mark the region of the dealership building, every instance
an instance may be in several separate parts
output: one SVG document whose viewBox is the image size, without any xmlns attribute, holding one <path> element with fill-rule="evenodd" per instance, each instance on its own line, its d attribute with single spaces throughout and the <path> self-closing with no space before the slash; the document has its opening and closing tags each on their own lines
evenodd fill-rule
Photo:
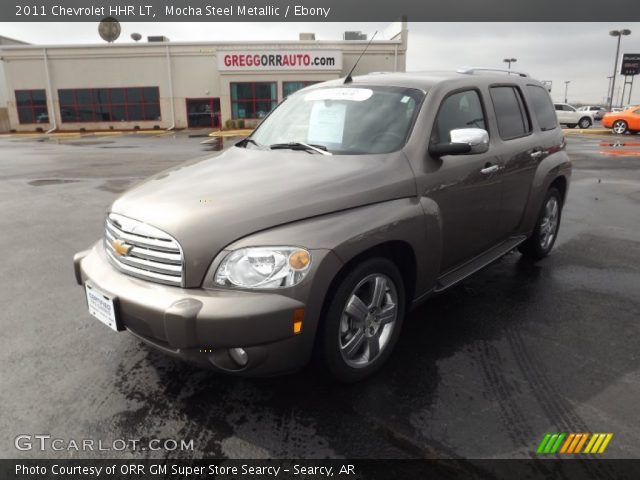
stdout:
<svg viewBox="0 0 640 480">
<path fill-rule="evenodd" d="M 163 37 L 150 37 L 148 42 L 122 42 L 81 45 L 42 45 L 0 44 L 0 101 L 0 124 L 6 129 L 18 131 L 139 129 L 206 128 L 222 128 L 228 119 L 241 120 L 247 126 L 253 126 L 284 98 L 304 86 L 346 76 L 369 42 L 358 32 L 345 32 L 343 39 L 334 41 L 316 40 L 313 33 L 302 33 L 298 41 L 254 42 L 173 42 Z M 407 36 L 406 22 L 397 22 L 371 43 L 356 68 L 355 74 L 379 71 L 405 71 Z"/>
</svg>

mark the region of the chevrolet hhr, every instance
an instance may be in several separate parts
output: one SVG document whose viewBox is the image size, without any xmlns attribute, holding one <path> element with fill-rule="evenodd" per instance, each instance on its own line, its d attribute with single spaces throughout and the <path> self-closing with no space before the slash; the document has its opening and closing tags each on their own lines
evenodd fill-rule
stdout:
<svg viewBox="0 0 640 480">
<path fill-rule="evenodd" d="M 310 86 L 288 97 L 246 138 L 215 157 L 183 164 L 149 178 L 117 198 L 105 214 L 103 239 L 74 257 L 76 281 L 83 286 L 90 314 L 116 331 L 128 331 L 141 341 L 169 355 L 224 372 L 262 377 L 298 370 L 313 358 L 338 381 L 351 382 L 368 377 L 385 363 L 396 345 L 406 313 L 431 295 L 448 288 L 516 248 L 531 260 L 546 257 L 555 243 L 572 170 L 552 101 L 544 85 L 522 73 L 469 68 L 447 73 L 382 73 L 337 80 Z"/>
</svg>

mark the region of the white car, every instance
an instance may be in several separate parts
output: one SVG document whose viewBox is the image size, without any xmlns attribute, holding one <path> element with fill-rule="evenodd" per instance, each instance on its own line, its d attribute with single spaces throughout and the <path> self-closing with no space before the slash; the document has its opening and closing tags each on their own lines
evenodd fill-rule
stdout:
<svg viewBox="0 0 640 480">
<path fill-rule="evenodd" d="M 573 129 L 577 126 L 583 129 L 589 128 L 594 122 L 593 114 L 591 112 L 583 111 L 579 111 L 574 107 L 570 105 L 561 103 L 554 104 L 559 123 Z"/>
<path fill-rule="evenodd" d="M 597 120 L 601 120 L 604 115 L 607 111 L 604 107 L 600 106 L 583 106 L 576 109 L 579 111 L 584 112 L 588 112 L 592 113 L 594 119 Z"/>
</svg>

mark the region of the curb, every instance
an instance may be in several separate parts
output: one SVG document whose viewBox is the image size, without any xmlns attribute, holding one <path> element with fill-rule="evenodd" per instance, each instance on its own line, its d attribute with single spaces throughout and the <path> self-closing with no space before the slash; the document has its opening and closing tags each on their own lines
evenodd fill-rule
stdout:
<svg viewBox="0 0 640 480">
<path fill-rule="evenodd" d="M 609 129 L 562 129 L 562 132 L 566 135 L 577 134 L 600 135 L 612 135 L 612 131 Z"/>
<path fill-rule="evenodd" d="M 223 130 L 211 132 L 209 135 L 211 137 L 245 137 L 249 135 L 253 132 L 253 129 L 236 129 L 234 130 Z"/>
</svg>

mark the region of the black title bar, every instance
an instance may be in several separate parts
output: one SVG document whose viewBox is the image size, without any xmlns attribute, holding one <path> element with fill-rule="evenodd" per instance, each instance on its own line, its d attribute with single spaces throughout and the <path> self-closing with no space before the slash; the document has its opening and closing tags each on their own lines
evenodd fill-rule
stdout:
<svg viewBox="0 0 640 480">
<path fill-rule="evenodd" d="M 483 479 L 572 480 L 595 479 L 635 480 L 640 469 L 640 460 L 602 460 L 591 458 L 585 459 L 507 460 L 467 460 L 459 459 L 437 460 L 199 460 L 108 460 L 104 459 L 94 460 L 34 460 L 0 459 L 0 479 L 5 480 L 17 479 L 28 480 L 128 479 L 143 480 L 200 480 L 207 479 L 226 480 L 257 479 L 280 480 L 386 480 L 453 479 L 458 480 Z"/>
<path fill-rule="evenodd" d="M 105 17 L 113 16 L 120 21 L 153 22 L 280 22 L 284 21 L 297 22 L 323 21 L 334 22 L 394 21 L 404 16 L 410 21 L 446 22 L 506 21 L 513 22 L 565 22 L 569 21 L 592 22 L 619 21 L 640 21 L 640 2 L 635 0 L 533 0 L 303 0 L 107 0 L 3 0 L 0 4 L 0 22 L 96 22 Z"/>
</svg>

